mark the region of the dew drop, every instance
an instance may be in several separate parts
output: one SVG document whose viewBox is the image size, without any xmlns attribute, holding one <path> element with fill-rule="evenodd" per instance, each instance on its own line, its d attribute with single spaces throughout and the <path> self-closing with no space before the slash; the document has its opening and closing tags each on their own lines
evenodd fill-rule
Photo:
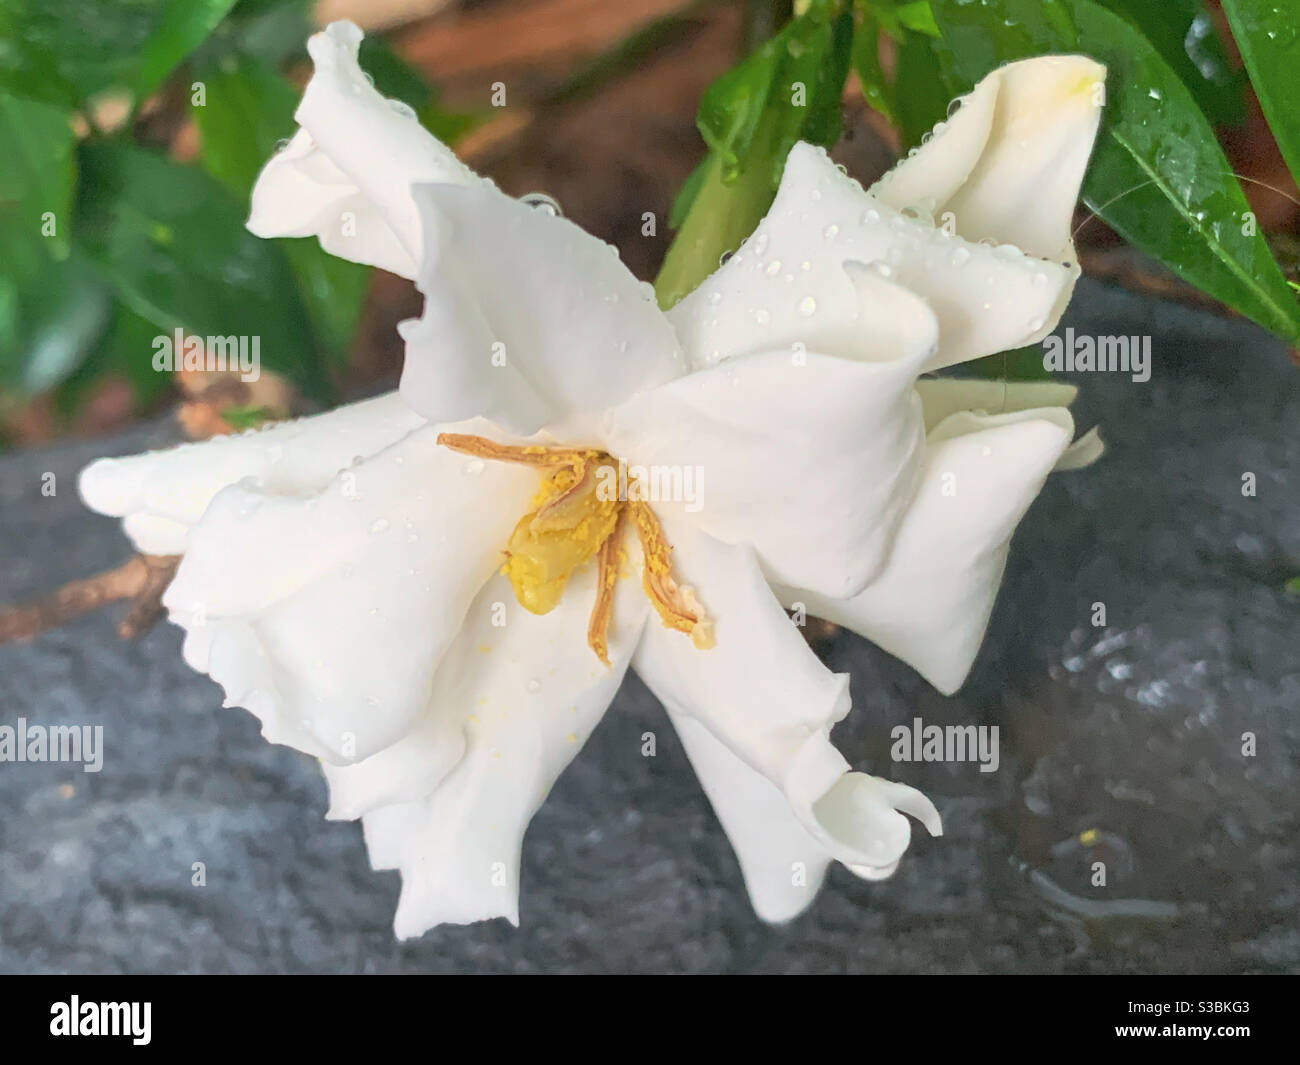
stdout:
<svg viewBox="0 0 1300 1065">
<path fill-rule="evenodd" d="M 830 224 L 824 229 L 823 234 L 824 239 L 829 240 L 833 240 L 839 232 L 839 227 L 834 224 Z"/>
<path fill-rule="evenodd" d="M 417 119 L 417 112 L 408 104 L 401 100 L 389 100 L 389 107 L 396 113 L 407 119 Z"/>
<path fill-rule="evenodd" d="M 379 534 L 384 532 L 389 528 L 390 524 L 389 520 L 385 518 L 377 518 L 370 526 L 368 531 L 372 534 Z"/>
<path fill-rule="evenodd" d="M 873 208 L 867 209 L 862 218 L 862 224 L 877 224 L 880 220 L 880 215 L 879 211 Z"/>
<path fill-rule="evenodd" d="M 782 264 L 780 260 L 775 259 L 770 262 L 765 271 L 768 276 L 774 276 L 780 272 Z"/>
<path fill-rule="evenodd" d="M 754 312 L 755 321 L 760 325 L 765 325 L 769 324 L 771 317 L 769 311 L 763 308 L 760 308 Z"/>
<path fill-rule="evenodd" d="M 769 239 L 766 234 L 760 234 L 755 239 L 753 252 L 758 256 L 762 256 L 768 247 Z"/>
<path fill-rule="evenodd" d="M 958 247 L 953 252 L 950 258 L 951 265 L 955 267 L 962 267 L 970 258 L 970 251 L 964 247 Z"/>
<path fill-rule="evenodd" d="M 563 212 L 561 206 L 555 199 L 544 193 L 538 192 L 533 192 L 520 197 L 521 202 L 544 212 L 552 216 L 563 217 Z"/>
<path fill-rule="evenodd" d="M 710 305 L 716 306 L 722 301 L 722 293 L 716 290 L 708 294 L 707 300 Z"/>
<path fill-rule="evenodd" d="M 530 693 L 536 693 L 540 691 L 541 685 L 540 681 L 535 678 L 528 680 L 526 687 Z"/>
<path fill-rule="evenodd" d="M 817 307 L 816 300 L 811 296 L 806 296 L 798 303 L 798 310 L 801 315 L 805 317 L 809 317 L 815 314 Z"/>
</svg>

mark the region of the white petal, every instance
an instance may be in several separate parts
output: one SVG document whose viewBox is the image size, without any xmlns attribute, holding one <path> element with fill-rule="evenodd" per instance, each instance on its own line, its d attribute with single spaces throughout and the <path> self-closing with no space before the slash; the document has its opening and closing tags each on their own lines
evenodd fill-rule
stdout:
<svg viewBox="0 0 1300 1065">
<path fill-rule="evenodd" d="M 307 41 L 316 68 L 295 115 L 302 129 L 266 166 L 254 187 L 249 229 L 260 237 L 317 235 L 326 251 L 353 261 L 376 265 L 414 279 L 422 256 L 422 231 L 411 193 L 412 184 L 423 182 L 480 183 L 480 179 L 400 105 L 378 93 L 359 67 L 357 58 L 362 32 L 353 22 L 341 21 L 332 23 Z"/>
<path fill-rule="evenodd" d="M 1078 269 L 1027 257 L 1012 247 L 994 248 L 951 236 L 925 219 L 906 216 L 864 192 L 858 183 L 838 170 L 824 151 L 800 142 L 791 150 L 774 204 L 742 249 L 668 313 L 694 366 L 800 339 L 813 349 L 853 358 L 853 350 L 837 350 L 810 339 L 820 330 L 843 336 L 843 323 L 856 320 L 857 294 L 841 267 L 845 261 L 882 262 L 899 284 L 923 298 L 939 320 L 939 349 L 926 365 L 929 370 L 1025 345 L 1050 333 L 1069 299 Z M 858 336 L 867 336 L 877 323 L 862 322 Z"/>
<path fill-rule="evenodd" d="M 860 594 L 849 600 L 829 599 L 800 590 L 782 590 L 783 602 L 803 602 L 808 612 L 851 628 L 909 664 L 946 695 L 955 691 L 964 682 L 981 644 L 1005 566 L 1011 535 L 1071 438 L 1069 415 L 1061 407 L 991 416 L 955 414 L 928 437 L 925 466 L 919 490 L 898 531 L 891 557 L 882 574 Z"/>
<path fill-rule="evenodd" d="M 678 471 L 681 485 L 694 489 L 685 506 L 707 533 L 728 543 L 752 543 L 771 579 L 846 598 L 862 588 L 883 566 L 895 529 L 916 487 L 923 441 L 921 414 L 912 386 L 920 366 L 936 345 L 937 325 L 925 303 L 868 269 L 848 264 L 865 310 L 863 320 L 882 323 L 872 338 L 876 361 L 856 361 L 790 349 L 739 357 L 639 396 L 612 412 L 608 439 L 613 453 L 649 473 Z"/>
<path fill-rule="evenodd" d="M 225 486 L 248 477 L 269 494 L 295 494 L 318 490 L 353 460 L 373 454 L 426 423 L 393 393 L 370 400 L 343 406 L 325 414 L 275 424 L 259 430 L 122 458 L 99 459 L 80 474 L 79 491 L 86 505 L 100 513 L 123 517 L 125 530 L 141 552 L 177 555 L 185 550 L 188 530 L 198 521 L 214 495 Z"/>
<path fill-rule="evenodd" d="M 886 786 L 865 774 L 852 772 L 829 738 L 830 728 L 849 711 L 848 676 L 832 674 L 821 664 L 781 608 L 765 582 L 752 548 L 723 544 L 685 522 L 661 515 L 673 553 L 674 572 L 683 584 L 692 588 L 715 625 L 716 645 L 707 651 L 695 648 L 688 637 L 649 621 L 634 662 L 637 672 L 664 704 L 701 722 L 740 759 L 777 785 L 806 831 L 838 861 L 879 870 L 895 864 L 909 843 L 910 829 L 898 806 L 920 812 L 932 833 L 940 830 L 938 814 L 922 795 L 900 785 Z"/>
<path fill-rule="evenodd" d="M 600 412 L 638 391 L 669 381 L 686 370 L 674 332 L 656 305 L 651 287 L 636 280 L 613 249 L 564 218 L 505 197 L 492 188 L 437 185 L 417 189 L 429 252 L 417 283 L 427 299 L 423 319 L 404 328 L 407 348 L 401 391 L 409 403 L 432 420 L 451 420 L 483 413 L 495 391 L 514 391 L 520 381 L 530 386 L 534 401 L 505 423 L 522 434 L 536 430 L 547 420 Z"/>
<path fill-rule="evenodd" d="M 735 851 L 754 910 L 766 922 L 785 922 L 797 916 L 814 900 L 823 880 L 831 857 L 795 817 L 785 796 L 770 780 L 745 763 L 699 721 L 673 707 L 665 706 L 698 778 Z"/>
<path fill-rule="evenodd" d="M 186 660 L 224 686 L 229 702 L 246 706 L 262 719 L 266 736 L 337 763 L 361 760 L 402 737 L 426 705 L 436 666 L 455 635 L 471 601 L 499 563 L 501 548 L 537 486 L 536 473 L 509 464 L 475 462 L 435 444 L 437 429 L 427 426 L 338 476 L 320 493 L 299 497 L 273 496 L 241 483 L 219 492 L 190 536 L 188 548 L 164 600 L 175 621 L 187 628 Z M 489 426 L 472 422 L 465 431 L 493 432 Z"/>
<path fill-rule="evenodd" d="M 993 125 L 1001 79 L 996 71 L 981 80 L 969 94 L 956 101 L 960 106 L 947 120 L 939 123 L 919 146 L 900 159 L 894 167 L 870 187 L 869 194 L 897 210 L 911 208 L 937 217 L 951 198 L 966 182 L 985 148 Z"/>
<path fill-rule="evenodd" d="M 525 829 L 555 782 L 594 729 L 617 690 L 645 620 L 647 604 L 632 580 L 618 584 L 609 645 L 610 667 L 603 666 L 586 644 L 586 628 L 595 592 L 594 566 L 575 574 L 557 608 L 541 617 L 519 608 L 504 577 L 493 578 L 468 612 L 464 629 L 439 669 L 431 711 L 463 730 L 465 755 L 426 798 L 402 806 L 381 808 L 363 817 L 373 860 L 400 868 L 404 884 L 394 924 L 399 937 L 409 939 L 440 923 L 466 923 L 502 915 L 517 925 L 520 851 Z M 505 604 L 503 625 L 498 604 Z"/>
<path fill-rule="evenodd" d="M 1041 56 L 1010 64 L 989 74 L 966 99 L 955 117 L 872 188 L 871 192 L 895 208 L 919 207 L 936 214 L 952 212 L 958 234 L 970 240 L 1016 245 L 1028 254 L 1059 262 L 1074 261 L 1071 223 L 1084 173 L 1099 125 L 1106 68 L 1085 56 Z M 977 136 L 981 127 L 987 132 L 983 141 Z"/>
</svg>

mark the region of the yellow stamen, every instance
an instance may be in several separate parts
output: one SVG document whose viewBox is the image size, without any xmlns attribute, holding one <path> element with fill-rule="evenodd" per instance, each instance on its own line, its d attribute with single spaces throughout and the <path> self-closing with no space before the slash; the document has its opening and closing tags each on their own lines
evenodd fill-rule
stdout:
<svg viewBox="0 0 1300 1065">
<path fill-rule="evenodd" d="M 703 650 L 715 646 L 712 625 L 690 587 L 679 587 L 671 575 L 671 546 L 666 542 L 661 525 L 651 509 L 643 502 L 635 501 L 627 504 L 631 510 L 644 554 L 643 589 L 660 616 L 664 625 L 691 635 L 694 646 Z"/>
<path fill-rule="evenodd" d="M 587 641 L 602 663 L 608 665 L 607 634 L 612 614 L 613 594 L 623 556 L 621 549 L 624 520 L 630 508 L 645 555 L 643 588 L 666 626 L 689 634 L 696 648 L 706 649 L 714 645 L 712 626 L 690 587 L 679 587 L 671 576 L 671 551 L 657 518 L 644 502 L 627 502 L 604 490 L 617 463 L 601 450 L 533 445 L 506 445 L 475 435 L 442 433 L 437 443 L 473 457 L 529 465 L 547 472 L 527 514 L 518 521 L 508 541 L 502 573 L 509 578 L 519 604 L 535 614 L 546 614 L 558 604 L 570 575 L 595 556 L 598 565 L 597 592 L 588 628 Z"/>
<path fill-rule="evenodd" d="M 605 540 L 598 553 L 598 569 L 596 597 L 590 617 L 587 638 L 589 645 L 604 665 L 610 666 L 607 647 L 607 635 L 612 613 L 614 591 L 622 559 L 621 535 L 625 511 L 620 508 L 614 533 Z"/>
</svg>

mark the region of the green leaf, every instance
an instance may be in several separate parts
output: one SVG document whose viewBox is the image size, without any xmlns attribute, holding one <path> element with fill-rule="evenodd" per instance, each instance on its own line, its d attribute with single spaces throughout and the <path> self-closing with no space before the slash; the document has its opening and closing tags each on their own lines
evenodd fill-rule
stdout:
<svg viewBox="0 0 1300 1065">
<path fill-rule="evenodd" d="M 953 56 L 956 73 L 972 85 L 984 74 L 1013 59 L 1077 49 L 1077 34 L 1069 0 L 981 0 L 980 4 L 965 0 L 933 0 L 932 8 L 945 45 Z"/>
<path fill-rule="evenodd" d="M 779 183 L 790 148 L 801 138 L 827 147 L 840 138 L 841 98 L 851 59 L 853 31 L 852 13 L 824 0 L 813 0 L 807 9 L 740 64 L 714 82 L 703 95 L 696 122 L 710 151 L 703 164 L 691 175 L 673 207 L 672 217 L 682 223 L 654 285 L 661 306 L 670 306 L 716 269 L 722 255 L 735 250 L 768 210 Z"/>
<path fill-rule="evenodd" d="M 165 0 L 161 23 L 145 45 L 134 80 L 134 88 L 137 98 L 146 96 L 160 85 L 171 71 L 209 35 L 233 7 L 236 0 Z"/>
<path fill-rule="evenodd" d="M 194 335 L 259 337 L 262 367 L 286 375 L 314 396 L 326 395 L 328 386 L 291 268 L 279 246 L 250 235 L 243 227 L 244 210 L 217 181 L 201 171 L 120 142 L 82 145 L 81 160 L 84 176 L 78 210 L 78 235 L 121 301 L 163 333 L 179 327 Z"/>
<path fill-rule="evenodd" d="M 946 117 L 949 104 L 959 93 L 959 88 L 947 70 L 939 43 L 921 35 L 906 34 L 897 42 L 894 99 L 897 122 L 904 145 L 909 148 L 919 145 L 925 134 Z"/>
<path fill-rule="evenodd" d="M 1223 0 L 1223 6 L 1261 106 L 1280 149 L 1296 181 L 1300 184 L 1300 0 Z"/>
<path fill-rule="evenodd" d="M 54 393 L 55 408 L 65 416 L 72 414 L 82 405 L 94 387 L 111 377 L 120 378 L 130 384 L 137 407 L 147 407 L 171 388 L 173 380 L 171 373 L 156 372 L 152 367 L 153 341 L 159 331 L 157 326 L 136 314 L 119 301 L 110 305 L 108 325 L 79 367 L 61 383 Z"/>
<path fill-rule="evenodd" d="M 257 427 L 269 421 L 276 420 L 275 412 L 269 408 L 261 406 L 246 406 L 242 407 L 229 407 L 221 411 L 221 419 L 238 432 Z"/>
<path fill-rule="evenodd" d="M 139 95 L 152 90 L 208 34 L 230 7 L 232 0 L 0 0 L 0 85 L 20 95 L 77 107 L 109 88 L 127 89 Z"/>
<path fill-rule="evenodd" d="M 1213 124 L 1238 124 L 1245 116 L 1241 79 L 1231 70 L 1202 0 L 1161 0 L 1157 4 L 1146 0 L 1099 0 L 1103 6 L 1123 16 L 1141 31 L 1193 94 L 1198 104 Z"/>
<path fill-rule="evenodd" d="M 82 305 L 89 295 L 82 269 L 68 262 L 73 190 L 76 175 L 70 114 L 66 109 L 0 92 L 0 157 L 6 161 L 0 169 L 0 385 L 29 392 L 48 386 L 72 368 L 88 342 L 83 333 L 94 328 L 95 312 L 89 304 Z"/>
<path fill-rule="evenodd" d="M 1249 204 L 1204 116 L 1183 84 L 1151 45 L 1124 20 L 1089 0 L 1075 0 L 1081 47 L 1108 66 L 1108 104 L 1101 136 L 1084 187 L 1084 202 L 1125 238 L 1162 261 L 1190 283 L 1288 339 L 1300 339 L 1300 308 L 1276 263 L 1263 234 L 1256 230 Z"/>
<path fill-rule="evenodd" d="M 670 228 L 676 230 L 681 227 L 697 196 L 704 183 L 710 167 L 710 157 L 706 157 L 690 173 L 675 196 L 670 208 L 668 222 Z"/>
<path fill-rule="evenodd" d="M 289 60 L 305 57 L 305 44 L 314 29 L 311 19 L 312 3 L 308 0 L 239 0 L 227 17 L 194 53 L 195 62 L 208 67 L 230 56 L 256 58 L 278 68 Z"/>
<path fill-rule="evenodd" d="M 929 2 L 925 0 L 916 0 L 916 2 L 902 4 L 896 10 L 895 14 L 900 24 L 906 28 L 933 37 L 939 36 L 939 29 Z"/>
<path fill-rule="evenodd" d="M 0 156 L 4 161 L 0 169 L 0 270 L 19 278 L 38 271 L 47 259 L 67 256 L 73 191 L 75 180 L 74 139 L 68 110 L 0 92 Z"/>
<path fill-rule="evenodd" d="M 1074 24 L 1065 28 L 1050 10 L 1064 10 L 1056 2 L 1030 7 L 1022 0 L 995 0 L 976 6 L 956 0 L 934 0 L 935 13 L 958 72 L 968 85 L 1004 61 L 1070 49 L 1087 53 L 1108 66 L 1108 105 L 1082 195 L 1087 205 L 1129 241 L 1160 260 L 1192 284 L 1287 338 L 1300 337 L 1300 311 L 1263 237 L 1248 224 L 1249 205 L 1208 123 L 1183 83 L 1134 25 L 1090 0 L 1069 0 Z"/>
<path fill-rule="evenodd" d="M 31 395 L 43 393 L 62 382 L 83 363 L 107 326 L 110 316 L 111 299 L 108 290 L 96 272 L 82 256 L 74 254 L 61 263 L 49 262 L 34 283 L 27 286 L 21 311 L 23 327 L 18 348 L 19 360 L 15 373 L 5 373 L 5 379 L 14 381 L 18 390 Z"/>
<path fill-rule="evenodd" d="M 961 369 L 964 374 L 981 378 L 1012 381 L 1051 380 L 1051 373 L 1044 367 L 1044 350 L 1041 344 L 1019 348 L 977 359 L 962 365 Z"/>
<path fill-rule="evenodd" d="M 761 124 L 766 123 L 773 131 L 764 148 L 779 160 L 771 181 L 775 188 L 787 150 L 803 135 L 819 144 L 833 143 L 839 136 L 839 102 L 850 59 L 852 19 L 848 12 L 832 20 L 829 2 L 822 0 L 788 23 L 785 28 L 738 65 L 712 83 L 702 96 L 696 123 L 708 147 L 720 157 L 724 180 L 734 181 L 753 145 Z"/>
<path fill-rule="evenodd" d="M 857 77 L 864 98 L 869 105 L 895 125 L 897 120 L 891 98 L 891 89 L 887 82 L 879 60 L 879 27 L 874 18 L 866 14 L 860 23 L 854 36 L 852 51 L 852 65 Z"/>
<path fill-rule="evenodd" d="M 192 108 L 200 131 L 201 159 L 204 168 L 230 190 L 238 203 L 246 203 L 258 173 L 275 151 L 279 141 L 293 132 L 298 92 L 268 65 L 252 57 L 230 58 L 218 68 L 200 71 L 206 86 L 205 105 Z M 277 242 L 287 257 L 319 339 L 333 361 L 343 361 L 354 337 L 370 275 L 369 268 L 327 254 L 314 238 L 295 238 Z"/>
</svg>

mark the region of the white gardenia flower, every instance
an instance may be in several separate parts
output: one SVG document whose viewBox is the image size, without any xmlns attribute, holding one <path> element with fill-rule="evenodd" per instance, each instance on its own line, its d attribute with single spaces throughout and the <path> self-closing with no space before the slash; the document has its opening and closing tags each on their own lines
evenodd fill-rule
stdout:
<svg viewBox="0 0 1300 1065">
<path fill-rule="evenodd" d="M 185 658 L 261 719 L 264 735 L 322 759 L 335 818 L 361 818 L 373 866 L 402 871 L 396 933 L 412 937 L 439 923 L 517 917 L 520 850 L 527 823 L 602 716 L 630 665 L 662 701 L 736 850 L 756 911 L 767 920 L 790 919 L 810 903 L 832 858 L 867 879 L 890 875 L 910 841 L 909 814 L 939 835 L 937 810 L 915 789 L 852 770 L 829 736 L 849 708 L 848 678 L 823 667 L 781 605 L 795 603 L 864 634 L 949 693 L 965 680 L 982 639 L 1015 527 L 1054 466 L 1086 463 L 1100 450 L 1092 434 L 1073 446 L 1069 387 L 917 379 L 923 372 L 1036 341 L 1053 329 L 1078 277 L 1068 226 L 1097 123 L 1101 67 L 1083 57 L 1053 57 L 1017 63 L 986 77 L 936 135 L 867 192 L 814 147 L 795 145 L 772 209 L 743 248 L 666 315 L 610 248 L 567 221 L 501 194 L 374 89 L 356 64 L 360 30 L 343 21 L 309 41 L 316 69 L 297 114 L 301 130 L 267 165 L 254 192 L 250 228 L 265 236 L 314 235 L 333 253 L 413 277 L 427 301 L 421 319 L 403 324 L 407 359 L 399 393 L 260 431 L 92 465 L 81 476 L 86 503 L 119 517 L 141 551 L 184 554 L 164 603 L 186 633 Z M 617 464 L 696 473 L 699 499 L 640 500 L 634 476 L 625 500 L 601 488 Z"/>
</svg>

